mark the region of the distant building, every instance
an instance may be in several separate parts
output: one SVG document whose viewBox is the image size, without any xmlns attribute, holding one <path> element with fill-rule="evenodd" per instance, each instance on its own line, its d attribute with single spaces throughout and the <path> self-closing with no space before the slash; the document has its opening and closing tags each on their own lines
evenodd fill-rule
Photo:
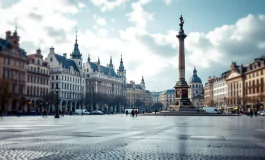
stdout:
<svg viewBox="0 0 265 160">
<path fill-rule="evenodd" d="M 204 90 L 202 82 L 200 78 L 198 77 L 196 68 L 194 68 L 193 75 L 190 79 L 188 83 L 188 84 L 190 87 L 188 93 L 188 95 L 193 105 L 193 106 L 198 107 L 202 106 L 204 103 Z"/>
<path fill-rule="evenodd" d="M 175 94 L 175 89 L 170 89 L 166 90 L 160 93 L 159 98 L 159 100 L 157 100 L 163 104 L 163 110 L 165 110 L 172 104 L 174 104 Z"/>
<path fill-rule="evenodd" d="M 103 94 L 107 96 L 121 96 L 126 97 L 126 71 L 124 66 L 122 57 L 121 56 L 120 64 L 119 68 L 116 74 L 112 61 L 112 57 L 110 57 L 110 61 L 108 65 L 106 66 L 101 65 L 99 57 L 97 62 L 91 62 L 90 57 L 89 55 L 84 67 L 84 72 L 86 80 L 86 89 L 87 93 L 98 93 Z M 107 105 L 98 103 L 96 107 L 94 106 L 91 108 L 87 108 L 91 111 L 92 111 L 96 110 L 99 106 L 100 109 L 106 113 L 109 112 L 120 112 L 124 110 L 124 104 L 107 106 L 109 105 Z M 90 99 L 94 98 L 96 97 L 90 97 L 92 98 Z"/>
<path fill-rule="evenodd" d="M 213 97 L 214 105 L 218 107 L 219 109 L 223 108 L 224 110 L 227 106 L 226 100 L 227 98 L 227 87 L 226 78 L 229 71 L 227 71 L 223 73 L 219 76 L 221 77 L 217 77 L 214 79 L 213 86 Z"/>
<path fill-rule="evenodd" d="M 134 80 L 129 82 L 131 83 L 127 84 L 127 108 L 137 108 L 139 107 L 143 109 L 146 108 L 150 107 L 152 104 L 152 100 L 150 91 L 146 90 L 145 82 L 143 76 L 140 84 L 135 84 Z M 137 106 L 137 101 L 144 103 L 140 106 Z"/>
<path fill-rule="evenodd" d="M 48 103 L 48 99 L 44 98 L 49 94 L 50 88 L 50 77 L 49 70 L 47 62 L 44 62 L 42 54 L 40 49 L 39 48 L 35 54 L 28 55 L 29 59 L 29 63 L 27 69 L 27 109 L 29 112 L 42 113 L 43 109 L 45 108 L 49 110 L 48 107 L 50 104 Z"/>
<path fill-rule="evenodd" d="M 212 77 L 210 76 L 205 84 L 204 91 L 204 103 L 205 105 L 214 106 L 213 91 L 213 85 L 215 78 L 216 77 Z"/>
<path fill-rule="evenodd" d="M 161 92 L 162 91 L 158 92 L 153 91 L 152 93 L 151 91 L 152 100 L 152 104 L 157 103 L 159 100 L 159 96 Z"/>
</svg>

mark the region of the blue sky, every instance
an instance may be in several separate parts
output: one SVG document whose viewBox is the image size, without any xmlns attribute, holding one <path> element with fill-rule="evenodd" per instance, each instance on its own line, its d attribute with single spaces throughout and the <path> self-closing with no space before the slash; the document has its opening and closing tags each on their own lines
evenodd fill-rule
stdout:
<svg viewBox="0 0 265 160">
<path fill-rule="evenodd" d="M 188 81 L 192 74 L 193 68 L 195 65 L 204 84 L 209 76 L 218 76 L 223 72 L 229 69 L 230 64 L 232 60 L 240 64 L 245 64 L 249 63 L 256 57 L 263 55 L 265 50 L 265 16 L 264 9 L 265 1 L 261 0 L 141 0 L 82 0 L 78 1 L 70 0 L 59 0 L 55 1 L 51 0 L 40 1 L 32 0 L 1 0 L 0 3 L 0 37 L 4 37 L 7 30 L 14 30 L 16 23 L 18 26 L 18 32 L 21 37 L 21 47 L 26 49 L 27 53 L 34 53 L 39 47 L 44 55 L 48 54 L 50 45 L 54 47 L 57 53 L 67 53 L 69 57 L 73 47 L 75 36 L 75 28 L 78 28 L 78 40 L 81 52 L 83 53 L 83 61 L 86 61 L 88 54 L 90 53 L 92 60 L 96 61 L 98 56 L 100 57 L 102 64 L 107 64 L 111 55 L 116 67 L 118 67 L 121 52 L 123 54 L 125 66 L 127 69 L 127 75 L 128 81 L 133 80 L 140 84 L 142 74 L 145 78 L 147 89 L 154 90 L 163 90 L 172 88 L 175 84 L 177 80 L 177 57 L 178 49 L 176 35 L 179 28 L 179 16 L 182 14 L 185 20 L 184 29 L 187 35 L 186 42 L 186 80 Z"/>
</svg>

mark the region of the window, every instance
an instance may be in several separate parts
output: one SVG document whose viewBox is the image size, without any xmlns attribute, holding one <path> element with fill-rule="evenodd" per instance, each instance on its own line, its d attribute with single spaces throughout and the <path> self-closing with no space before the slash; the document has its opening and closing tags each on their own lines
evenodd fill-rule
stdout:
<svg viewBox="0 0 265 160">
<path fill-rule="evenodd" d="M 20 85 L 19 88 L 19 93 L 23 93 L 23 85 Z"/>
<path fill-rule="evenodd" d="M 58 80 L 58 75 L 56 75 L 56 80 Z"/>
<path fill-rule="evenodd" d="M 50 59 L 50 62 L 54 61 L 53 60 L 52 56 Z"/>
</svg>

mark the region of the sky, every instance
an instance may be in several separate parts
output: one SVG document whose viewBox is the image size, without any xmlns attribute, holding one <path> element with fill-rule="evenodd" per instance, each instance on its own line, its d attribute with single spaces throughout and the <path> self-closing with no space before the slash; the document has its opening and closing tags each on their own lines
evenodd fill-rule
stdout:
<svg viewBox="0 0 265 160">
<path fill-rule="evenodd" d="M 49 52 L 49 48 L 53 45 L 56 53 L 61 54 L 66 53 L 69 58 L 74 46 L 77 29 L 78 42 L 80 50 L 83 56 L 83 62 L 86 62 L 89 54 L 92 61 L 97 61 L 99 56 L 102 65 L 107 65 L 111 55 L 116 69 L 118 69 L 121 53 L 127 73 L 127 81 L 132 80 L 139 84 L 142 76 L 144 76 L 146 88 L 152 91 L 160 91 L 173 88 L 178 79 L 178 41 L 176 37 L 179 27 L 179 18 L 182 14 L 185 20 L 184 29 L 186 34 L 185 45 L 186 79 L 188 82 L 192 74 L 195 66 L 199 76 L 204 84 L 209 76 L 219 76 L 224 72 L 229 70 L 232 61 L 245 65 L 252 62 L 254 58 L 265 55 L 265 12 L 264 8 L 265 4 L 265 0 L 225 0 L 78 0 L 47 0 L 43 1 L 31 0 L 0 0 L 0 37 L 4 38 L 7 30 L 14 31 L 16 24 L 18 33 L 20 37 L 20 47 L 26 50 L 28 54 L 36 53 L 36 49 L 41 49 L 43 55 L 46 57 Z"/>
</svg>

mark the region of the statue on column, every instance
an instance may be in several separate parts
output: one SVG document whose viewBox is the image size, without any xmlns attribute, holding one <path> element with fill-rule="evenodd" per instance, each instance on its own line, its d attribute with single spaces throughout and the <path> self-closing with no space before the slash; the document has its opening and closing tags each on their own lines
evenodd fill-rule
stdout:
<svg viewBox="0 0 265 160">
<path fill-rule="evenodd" d="M 180 30 L 183 30 L 184 21 L 182 15 L 181 16 L 179 19 L 180 19 L 180 25 L 179 23 L 180 27 Z"/>
</svg>

